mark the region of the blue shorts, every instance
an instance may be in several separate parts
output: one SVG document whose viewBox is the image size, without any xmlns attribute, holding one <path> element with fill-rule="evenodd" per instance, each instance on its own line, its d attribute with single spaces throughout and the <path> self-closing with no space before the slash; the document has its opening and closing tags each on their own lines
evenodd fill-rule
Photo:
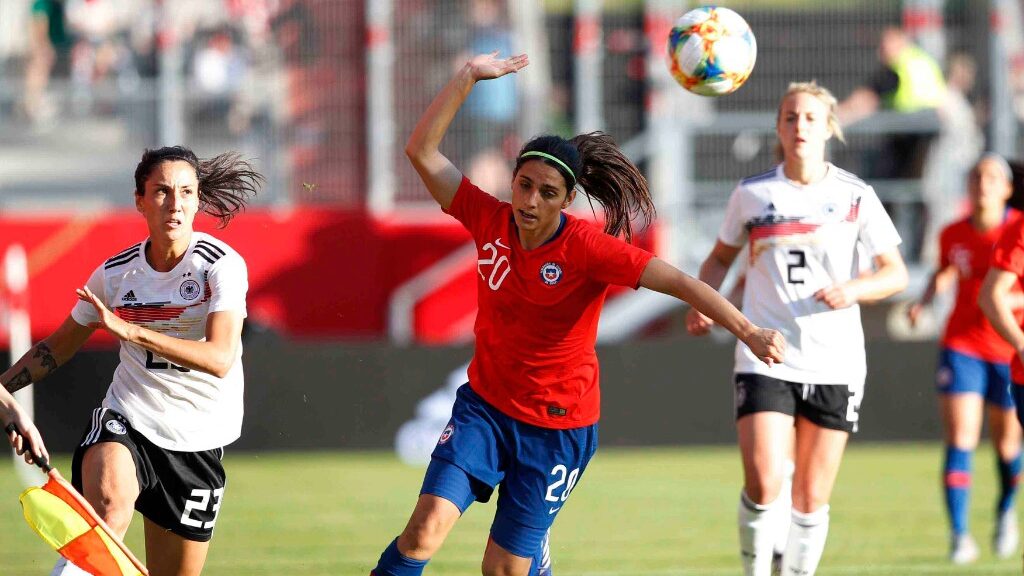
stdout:
<svg viewBox="0 0 1024 576">
<path fill-rule="evenodd" d="M 1014 408 L 1014 399 L 1010 389 L 1011 385 L 1009 363 L 998 363 L 975 358 L 947 348 L 941 351 L 936 379 L 936 387 L 940 394 L 974 393 L 983 396 L 986 403 L 1008 409 Z"/>
<path fill-rule="evenodd" d="M 463 513 L 473 501 L 487 502 L 496 487 L 500 487 L 495 517 L 490 532 L 492 539 L 510 553 L 525 558 L 533 557 L 540 549 L 544 536 L 580 479 L 598 445 L 598 425 L 563 430 L 538 427 L 515 420 L 488 404 L 466 384 L 459 388 L 451 417 L 434 450 L 420 494 L 432 494 L 453 502 Z"/>
<path fill-rule="evenodd" d="M 1011 386 L 1012 395 L 1016 404 L 1016 413 L 1019 422 L 1024 426 L 1024 385 L 1014 383 Z"/>
</svg>

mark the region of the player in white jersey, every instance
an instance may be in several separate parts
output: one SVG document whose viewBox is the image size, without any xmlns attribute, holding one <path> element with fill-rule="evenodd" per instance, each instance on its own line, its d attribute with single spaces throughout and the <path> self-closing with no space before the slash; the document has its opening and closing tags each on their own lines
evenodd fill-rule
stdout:
<svg viewBox="0 0 1024 576">
<path fill-rule="evenodd" d="M 223 447 L 239 437 L 242 415 L 241 331 L 246 312 L 247 271 L 243 259 L 223 242 L 192 229 L 195 216 L 201 210 L 227 223 L 245 204 L 264 179 L 232 152 L 203 161 L 185 147 L 169 147 L 145 151 L 135 173 L 135 206 L 147 221 L 149 238 L 101 262 L 84 287 L 77 290 L 79 300 L 70 315 L 56 331 L 25 354 L 0 380 L 10 392 L 40 380 L 72 357 L 95 329 L 103 329 L 120 340 L 120 360 L 103 403 L 95 412 L 72 461 L 72 482 L 119 535 L 126 533 L 134 508 L 145 517 L 146 561 L 153 574 L 200 575 L 224 491 Z M 52 574 L 66 576 L 86 573 L 61 559 Z"/>
<path fill-rule="evenodd" d="M 825 161 L 826 142 L 832 137 L 843 138 L 835 114 L 836 101 L 830 92 L 812 82 L 791 84 L 781 101 L 777 116 L 777 134 L 784 162 L 768 172 L 743 180 L 731 197 L 717 242 L 700 269 L 700 280 L 718 288 L 744 245 L 749 247 L 749 267 L 746 276 L 742 311 L 756 324 L 778 327 L 790 344 L 784 364 L 760 367 L 739 347 L 735 359 L 736 421 L 744 471 L 744 485 L 738 514 L 742 562 L 747 575 L 768 576 L 783 506 L 778 503 L 793 428 L 796 432 L 791 521 L 781 567 L 783 575 L 814 575 L 828 531 L 828 503 L 848 436 L 856 427 L 866 371 L 863 333 L 858 303 L 880 300 L 906 287 L 907 271 L 898 250 L 900 238 L 872 188 L 853 175 Z M 688 313 L 687 328 L 693 335 L 707 334 L 712 322 L 697 311 Z M 874 270 L 861 273 L 857 254 L 870 258 Z"/>
</svg>

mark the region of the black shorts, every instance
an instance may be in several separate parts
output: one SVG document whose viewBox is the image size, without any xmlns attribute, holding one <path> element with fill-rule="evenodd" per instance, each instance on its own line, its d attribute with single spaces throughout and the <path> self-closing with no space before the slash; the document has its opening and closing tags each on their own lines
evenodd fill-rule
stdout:
<svg viewBox="0 0 1024 576">
<path fill-rule="evenodd" d="M 837 384 L 805 384 L 781 380 L 754 373 L 736 373 L 735 378 L 735 406 L 737 419 L 756 412 L 778 412 L 794 416 L 801 416 L 821 427 L 853 433 L 857 431 L 860 405 L 863 395 L 863 388 Z"/>
<path fill-rule="evenodd" d="M 211 539 L 224 491 L 226 480 L 225 472 L 221 462 L 224 452 L 223 448 L 197 452 L 177 452 L 158 447 L 133 428 L 124 416 L 110 409 L 98 408 L 93 411 L 91 423 L 74 454 L 72 466 L 72 485 L 82 493 L 82 463 L 86 449 L 98 443 L 115 442 L 123 445 L 129 450 L 135 463 L 140 492 L 134 508 L 157 525 L 188 540 L 205 542 Z"/>
</svg>

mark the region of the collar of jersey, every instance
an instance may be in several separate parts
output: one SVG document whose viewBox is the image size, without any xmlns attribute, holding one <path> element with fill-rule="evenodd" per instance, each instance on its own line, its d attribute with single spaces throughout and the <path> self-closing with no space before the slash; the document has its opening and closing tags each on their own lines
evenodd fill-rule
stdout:
<svg viewBox="0 0 1024 576">
<path fill-rule="evenodd" d="M 179 274 L 183 268 L 188 266 L 189 255 L 192 251 L 196 243 L 200 238 L 200 233 L 193 230 L 189 245 L 181 261 L 173 268 L 167 272 L 163 272 L 155 270 L 148 261 L 146 257 L 146 249 L 151 240 L 148 236 L 140 248 L 141 252 L 140 265 L 146 274 L 151 277 L 158 278 L 169 278 Z"/>
</svg>

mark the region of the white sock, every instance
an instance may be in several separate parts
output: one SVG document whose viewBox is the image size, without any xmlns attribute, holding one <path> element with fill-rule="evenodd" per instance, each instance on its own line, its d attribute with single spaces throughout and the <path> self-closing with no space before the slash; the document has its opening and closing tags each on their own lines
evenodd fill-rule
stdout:
<svg viewBox="0 0 1024 576">
<path fill-rule="evenodd" d="M 749 499 L 745 493 L 741 492 L 741 497 L 738 509 L 738 519 L 741 559 L 746 576 L 770 576 L 771 572 L 772 553 L 773 543 L 776 538 L 774 531 L 775 527 L 774 507 L 777 501 L 763 505 L 756 504 Z"/>
<path fill-rule="evenodd" d="M 89 573 L 79 568 L 61 556 L 55 565 L 50 575 L 51 576 L 91 576 Z"/>
<path fill-rule="evenodd" d="M 773 505 L 776 515 L 776 538 L 773 551 L 775 555 L 783 555 L 786 549 L 790 528 L 792 504 L 792 482 L 796 464 L 791 459 L 785 459 L 783 480 L 779 496 Z"/>
<path fill-rule="evenodd" d="M 816 511 L 809 513 L 802 513 L 794 509 L 792 513 L 792 521 L 786 550 L 783 557 L 782 576 L 813 576 L 822 555 L 826 540 L 829 526 L 829 506 L 826 505 Z"/>
</svg>

